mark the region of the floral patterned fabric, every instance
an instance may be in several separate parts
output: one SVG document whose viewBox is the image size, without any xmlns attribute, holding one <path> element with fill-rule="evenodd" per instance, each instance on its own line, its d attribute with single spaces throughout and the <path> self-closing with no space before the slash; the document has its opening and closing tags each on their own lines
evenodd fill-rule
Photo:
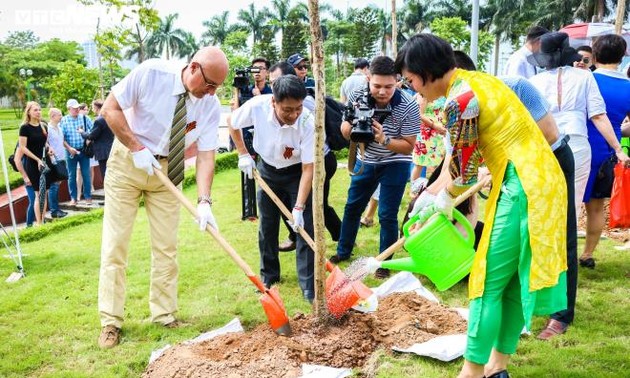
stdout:
<svg viewBox="0 0 630 378">
<path fill-rule="evenodd" d="M 557 287 L 561 273 L 567 270 L 566 255 L 566 207 L 567 199 L 566 184 L 561 168 L 535 122 L 513 92 L 498 79 L 485 73 L 465 71 L 458 69 L 451 79 L 445 105 L 445 126 L 450 133 L 454 159 L 451 172 L 456 173 L 458 185 L 469 185 L 475 181 L 478 167 L 483 161 L 492 175 L 492 189 L 487 203 L 485 225 L 472 268 L 469 283 L 469 297 L 473 299 L 483 295 L 486 270 L 486 256 L 496 208 L 508 162 L 514 164 L 527 198 L 527 221 L 532 257 L 527 286 L 523 288 L 524 308 L 532 298 L 526 294 L 539 291 L 539 295 L 546 291 L 541 289 Z"/>
<path fill-rule="evenodd" d="M 427 125 L 421 124 L 420 132 L 417 136 L 412 155 L 413 163 L 420 166 L 431 167 L 439 165 L 445 154 L 445 149 L 443 141 L 443 136 Z M 442 111 L 446 98 L 442 97 L 426 105 L 424 115 L 432 120 L 443 124 Z"/>
</svg>

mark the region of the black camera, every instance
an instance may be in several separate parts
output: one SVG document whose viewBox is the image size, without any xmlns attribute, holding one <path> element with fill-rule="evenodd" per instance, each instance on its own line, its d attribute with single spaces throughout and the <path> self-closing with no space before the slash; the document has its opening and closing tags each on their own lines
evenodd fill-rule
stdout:
<svg viewBox="0 0 630 378">
<path fill-rule="evenodd" d="M 376 109 L 374 105 L 369 92 L 369 88 L 366 88 L 359 99 L 355 103 L 346 105 L 344 113 L 343 120 L 353 124 L 350 136 L 351 141 L 358 143 L 368 143 L 374 141 L 375 137 L 372 128 L 372 122 L 373 118 L 378 117 L 377 121 L 382 124 L 387 117 L 393 113 L 388 109 Z"/>
<path fill-rule="evenodd" d="M 235 75 L 231 86 L 238 88 L 245 87 L 249 86 L 250 81 L 249 80 L 249 75 L 258 73 L 262 70 L 258 67 L 247 67 L 243 68 L 235 68 Z"/>
</svg>

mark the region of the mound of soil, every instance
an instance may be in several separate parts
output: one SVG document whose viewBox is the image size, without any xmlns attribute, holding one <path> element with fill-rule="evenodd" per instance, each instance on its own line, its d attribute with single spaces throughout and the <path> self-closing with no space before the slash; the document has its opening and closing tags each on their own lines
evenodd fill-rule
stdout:
<svg viewBox="0 0 630 378">
<path fill-rule="evenodd" d="M 411 292 L 393 294 L 380 301 L 377 312 L 369 314 L 350 312 L 339 320 L 328 319 L 324 322 L 309 315 L 298 314 L 290 321 L 293 333 L 291 337 L 282 337 L 275 334 L 268 324 L 262 324 L 249 332 L 225 335 L 193 345 L 181 344 L 169 349 L 159 358 L 147 367 L 142 377 L 203 377 L 218 376 L 231 378 L 242 377 L 273 378 L 281 377 L 288 378 L 301 376 L 301 363 L 307 363 L 349 368 L 362 367 L 376 348 L 404 347 L 423 342 L 440 335 L 466 333 L 467 323 L 456 311 L 430 301 Z"/>
</svg>

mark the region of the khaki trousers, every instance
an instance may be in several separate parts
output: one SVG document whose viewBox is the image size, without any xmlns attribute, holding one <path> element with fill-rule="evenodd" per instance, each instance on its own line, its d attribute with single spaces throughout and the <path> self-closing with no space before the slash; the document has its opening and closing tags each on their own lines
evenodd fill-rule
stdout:
<svg viewBox="0 0 630 378">
<path fill-rule="evenodd" d="M 120 328 L 123 322 L 126 287 L 126 271 L 128 260 L 129 244 L 140 199 L 144 195 L 145 206 L 149 221 L 151 241 L 151 277 L 149 299 L 151 322 L 167 324 L 175 320 L 173 315 L 177 310 L 177 282 L 178 278 L 177 249 L 177 231 L 179 220 L 180 206 L 177 200 L 160 181 L 156 176 L 149 176 L 145 171 L 135 168 L 129 150 L 116 139 L 111 150 L 105 182 L 105 203 L 102 239 L 100 277 L 98 295 L 98 307 L 102 326 L 113 325 Z M 165 159 L 160 160 L 163 173 L 167 172 L 167 163 Z"/>
</svg>

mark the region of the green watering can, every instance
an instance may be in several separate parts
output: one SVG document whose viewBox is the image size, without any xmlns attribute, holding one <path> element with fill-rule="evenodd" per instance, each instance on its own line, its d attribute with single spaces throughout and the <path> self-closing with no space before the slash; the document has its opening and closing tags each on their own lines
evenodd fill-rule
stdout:
<svg viewBox="0 0 630 378">
<path fill-rule="evenodd" d="M 474 246 L 475 235 L 472 227 L 465 216 L 453 208 L 453 217 L 465 228 L 467 235 L 466 239 L 447 217 L 439 212 L 431 216 L 420 229 L 413 234 L 409 234 L 409 228 L 419 219 L 419 215 L 412 216 L 403 226 L 403 231 L 405 238 L 404 248 L 410 253 L 410 257 L 380 262 L 382 268 L 407 271 L 421 274 L 429 278 L 440 291 L 447 290 L 458 282 L 470 272 L 475 253 Z"/>
</svg>

